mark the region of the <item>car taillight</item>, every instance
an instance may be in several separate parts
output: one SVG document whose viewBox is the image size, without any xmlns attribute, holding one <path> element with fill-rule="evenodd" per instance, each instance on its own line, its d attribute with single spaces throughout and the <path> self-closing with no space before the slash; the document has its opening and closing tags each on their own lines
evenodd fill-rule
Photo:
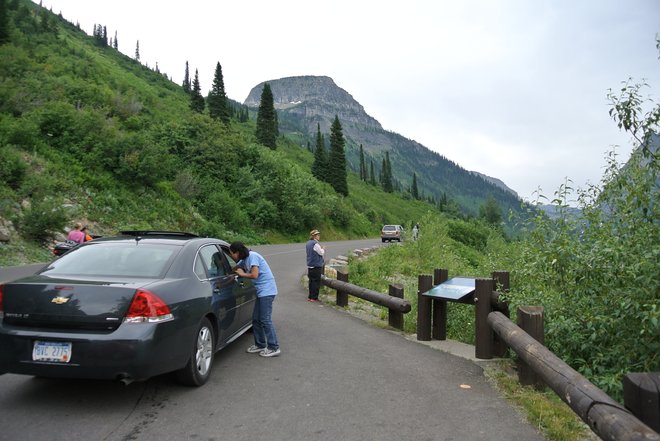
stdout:
<svg viewBox="0 0 660 441">
<path fill-rule="evenodd" d="M 144 322 L 154 323 L 172 320 L 173 316 L 168 305 L 156 295 L 148 290 L 138 289 L 136 292 L 125 318 L 123 322 L 134 323 L 146 323 Z"/>
<path fill-rule="evenodd" d="M 4 315 L 3 293 L 3 291 L 4 285 L 0 284 L 0 319 L 2 319 Z"/>
</svg>

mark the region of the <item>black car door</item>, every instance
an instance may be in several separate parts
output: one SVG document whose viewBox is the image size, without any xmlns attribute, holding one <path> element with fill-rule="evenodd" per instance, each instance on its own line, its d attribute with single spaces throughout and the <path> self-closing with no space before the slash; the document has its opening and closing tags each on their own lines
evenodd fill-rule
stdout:
<svg viewBox="0 0 660 441">
<path fill-rule="evenodd" d="M 237 300 L 237 306 L 240 310 L 238 313 L 239 319 L 242 324 L 250 323 L 252 319 L 252 314 L 256 298 L 256 289 L 254 286 L 252 279 L 237 277 L 234 289 L 234 293 Z M 221 246 L 224 259 L 230 270 L 237 264 L 232 258 L 227 247 Z"/>
<path fill-rule="evenodd" d="M 211 244 L 203 247 L 199 250 L 197 264 L 203 267 L 203 272 L 205 277 L 202 283 L 208 283 L 212 298 L 212 309 L 216 315 L 218 324 L 218 342 L 221 347 L 227 340 L 241 328 L 241 322 L 238 316 L 238 303 L 234 292 L 235 278 L 227 268 L 226 264 L 223 260 L 223 252 L 219 249 L 217 245 Z"/>
</svg>

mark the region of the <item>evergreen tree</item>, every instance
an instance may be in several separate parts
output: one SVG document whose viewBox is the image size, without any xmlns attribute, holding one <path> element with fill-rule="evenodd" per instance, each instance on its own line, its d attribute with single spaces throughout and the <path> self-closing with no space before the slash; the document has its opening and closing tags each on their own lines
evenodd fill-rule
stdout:
<svg viewBox="0 0 660 441">
<path fill-rule="evenodd" d="M 448 202 L 448 198 L 447 197 L 446 192 L 443 192 L 441 196 L 440 195 L 440 199 L 438 202 L 438 206 L 440 211 L 444 211 L 447 206 Z"/>
<path fill-rule="evenodd" d="M 53 15 L 43 8 L 39 10 L 38 17 L 38 23 L 39 25 L 38 30 L 44 32 L 49 32 L 55 30 L 56 26 L 51 20 Z"/>
<path fill-rule="evenodd" d="M 192 87 L 190 107 L 194 112 L 203 113 L 205 106 L 205 102 L 204 98 L 201 94 L 201 89 L 198 77 L 198 70 L 196 69 Z"/>
<path fill-rule="evenodd" d="M 386 156 L 383 160 L 383 163 L 381 173 L 381 184 L 385 192 L 392 193 L 394 190 L 394 185 L 392 176 L 391 165 L 389 156 L 389 152 L 386 152 Z"/>
<path fill-rule="evenodd" d="M 135 55 L 135 60 L 139 62 L 140 60 L 139 42 L 139 39 L 136 44 Z"/>
<path fill-rule="evenodd" d="M 374 159 L 370 160 L 370 177 L 369 181 L 371 185 L 375 186 L 376 184 L 376 179 L 374 169 L 374 165 L 373 160 Z"/>
<path fill-rule="evenodd" d="M 107 27 L 104 25 L 102 28 L 102 45 L 105 47 L 109 46 L 108 45 Z"/>
<path fill-rule="evenodd" d="M 225 91 L 221 66 L 219 61 L 216 66 L 214 78 L 211 92 L 209 93 L 208 100 L 209 114 L 214 119 L 223 121 L 224 123 L 228 123 L 230 118 L 230 112 L 229 103 Z"/>
<path fill-rule="evenodd" d="M 117 35 L 117 31 L 115 31 L 115 33 L 113 41 L 113 48 L 116 50 L 118 50 L 118 44 Z"/>
<path fill-rule="evenodd" d="M 497 202 L 497 201 L 493 195 L 489 195 L 489 196 L 484 204 L 480 206 L 479 211 L 479 217 L 485 220 L 489 224 L 495 226 L 499 226 L 502 221 L 502 217 L 501 210 Z"/>
<path fill-rule="evenodd" d="M 274 101 L 272 91 L 269 84 L 265 82 L 260 99 L 260 105 L 258 110 L 256 128 L 256 137 L 258 142 L 274 150 L 276 149 L 276 141 L 279 134 L 277 114 L 274 107 Z"/>
<path fill-rule="evenodd" d="M 326 180 L 325 172 L 327 168 L 327 158 L 324 139 L 321 133 L 320 129 L 320 125 L 321 124 L 317 123 L 317 128 L 316 141 L 314 153 L 314 159 L 311 170 L 312 174 L 318 179 L 322 181 Z"/>
<path fill-rule="evenodd" d="M 416 200 L 420 199 L 420 196 L 418 190 L 416 175 L 416 173 L 413 173 L 413 178 L 412 182 L 411 193 L 412 197 Z"/>
<path fill-rule="evenodd" d="M 359 166 L 360 178 L 362 181 L 367 182 L 368 180 L 368 174 L 366 165 L 364 152 L 362 144 L 360 144 L 360 162 Z"/>
<path fill-rule="evenodd" d="M 9 28 L 8 9 L 7 4 L 7 0 L 0 0 L 0 45 L 1 45 L 10 41 Z"/>
<path fill-rule="evenodd" d="M 187 60 L 186 62 L 185 72 L 184 79 L 182 85 L 183 88 L 186 93 L 190 94 L 192 90 L 192 86 L 189 73 L 189 65 Z"/>
<path fill-rule="evenodd" d="M 345 144 L 341 125 L 337 115 L 336 115 L 331 127 L 330 140 L 330 149 L 328 161 L 328 183 L 334 188 L 337 193 L 347 196 L 348 194 L 347 176 L 345 152 L 344 150 Z"/>
<path fill-rule="evenodd" d="M 239 109 L 238 116 L 239 121 L 243 123 L 248 121 L 249 119 L 249 111 L 247 107 L 248 106 L 243 106 Z"/>
</svg>

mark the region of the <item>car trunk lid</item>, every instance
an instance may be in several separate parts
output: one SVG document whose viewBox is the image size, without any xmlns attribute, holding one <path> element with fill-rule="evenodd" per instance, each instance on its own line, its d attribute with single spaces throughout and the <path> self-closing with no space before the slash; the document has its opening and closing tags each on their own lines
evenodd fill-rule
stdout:
<svg viewBox="0 0 660 441">
<path fill-rule="evenodd" d="M 4 285 L 3 290 L 4 318 L 3 322 L 8 325 L 25 327 L 66 329 L 71 331 L 88 330 L 110 331 L 116 329 L 121 323 L 129 307 L 137 289 L 154 281 L 152 280 L 121 280 L 112 277 L 102 281 L 82 278 L 54 278 L 43 275 L 37 275 Z"/>
</svg>

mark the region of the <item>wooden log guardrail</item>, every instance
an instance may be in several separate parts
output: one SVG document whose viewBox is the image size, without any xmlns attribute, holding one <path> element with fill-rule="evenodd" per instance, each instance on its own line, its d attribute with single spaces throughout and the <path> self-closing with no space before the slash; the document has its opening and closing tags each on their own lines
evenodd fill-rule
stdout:
<svg viewBox="0 0 660 441">
<path fill-rule="evenodd" d="M 602 439 L 608 441 L 625 441 L 660 440 L 660 435 L 633 415 L 621 405 L 610 397 L 516 325 L 500 312 L 490 312 L 487 320 L 494 332 L 498 334 L 583 421 Z"/>
<path fill-rule="evenodd" d="M 390 285 L 390 293 L 394 293 L 394 295 L 388 295 L 371 290 L 348 283 L 348 274 L 338 270 L 336 279 L 329 278 L 325 276 L 321 276 L 321 283 L 337 291 L 337 306 L 347 306 L 348 302 L 347 297 L 348 294 L 388 308 L 389 316 L 389 324 L 398 329 L 403 329 L 403 314 L 411 312 L 411 307 L 410 302 L 403 298 L 403 287 L 400 285 Z"/>
</svg>

